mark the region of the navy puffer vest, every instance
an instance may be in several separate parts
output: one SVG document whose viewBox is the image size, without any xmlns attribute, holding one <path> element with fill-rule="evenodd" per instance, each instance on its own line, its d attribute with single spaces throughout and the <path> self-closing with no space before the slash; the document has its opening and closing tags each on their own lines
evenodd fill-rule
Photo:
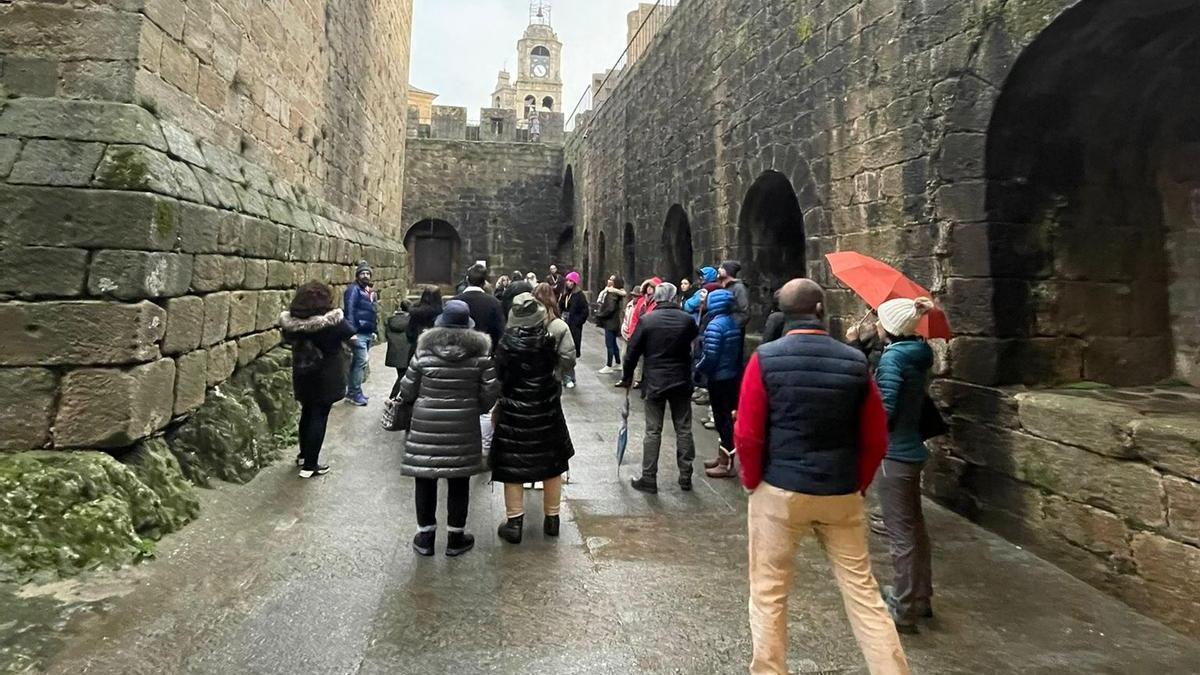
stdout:
<svg viewBox="0 0 1200 675">
<path fill-rule="evenodd" d="M 775 487 L 804 494 L 828 496 L 850 494 L 857 490 L 860 422 L 860 413 L 870 382 L 866 358 L 861 352 L 824 334 L 793 334 L 761 346 L 757 350 L 764 383 L 769 401 L 769 422 L 764 480 Z M 792 329 L 823 329 L 821 322 L 810 320 L 789 324 Z"/>
</svg>

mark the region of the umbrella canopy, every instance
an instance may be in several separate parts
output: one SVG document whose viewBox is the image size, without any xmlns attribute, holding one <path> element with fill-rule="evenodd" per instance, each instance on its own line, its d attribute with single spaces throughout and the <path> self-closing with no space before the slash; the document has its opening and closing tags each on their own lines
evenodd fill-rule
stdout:
<svg viewBox="0 0 1200 675">
<path fill-rule="evenodd" d="M 620 425 L 617 438 L 616 452 L 618 477 L 620 467 L 623 461 L 628 442 L 628 429 L 630 410 L 630 402 L 629 391 L 627 388 L 620 411 Z"/>
<path fill-rule="evenodd" d="M 826 255 L 833 275 L 858 295 L 874 310 L 889 299 L 903 298 L 932 297 L 928 290 L 916 283 L 894 268 L 876 259 L 854 252 L 839 252 Z M 940 308 L 936 307 L 922 318 L 917 330 L 920 334 L 929 339 L 940 338 L 949 340 L 952 335 L 947 317 Z"/>
</svg>

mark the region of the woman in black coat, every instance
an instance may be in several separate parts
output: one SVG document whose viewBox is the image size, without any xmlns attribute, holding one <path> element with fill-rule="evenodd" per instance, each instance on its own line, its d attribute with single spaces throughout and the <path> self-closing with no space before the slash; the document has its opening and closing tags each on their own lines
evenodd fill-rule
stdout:
<svg viewBox="0 0 1200 675">
<path fill-rule="evenodd" d="M 543 481 L 544 534 L 558 537 L 562 477 L 574 452 L 561 404 L 561 384 L 556 374 L 560 357 L 555 339 L 548 333 L 545 307 L 529 293 L 514 298 L 506 332 L 498 345 L 495 358 L 502 393 L 494 416 L 494 433 L 490 457 L 493 481 L 503 483 L 507 521 L 498 528 L 498 536 L 514 545 L 522 541 L 524 514 L 524 483 Z"/>
<path fill-rule="evenodd" d="M 430 285 L 424 287 L 417 303 L 409 308 L 409 320 L 406 332 L 410 346 L 410 359 L 415 354 L 418 341 L 421 334 L 435 325 L 436 320 L 443 310 L 443 301 L 440 290 L 437 286 Z"/>
<path fill-rule="evenodd" d="M 301 465 L 300 478 L 307 478 L 328 473 L 329 467 L 318 462 L 325 434 L 328 417 L 333 404 L 345 397 L 348 371 L 347 341 L 355 335 L 355 329 L 345 320 L 343 310 L 333 307 L 333 290 L 319 281 L 310 281 L 299 288 L 287 311 L 280 314 L 283 341 L 292 347 L 293 355 L 293 378 L 294 394 L 301 407 L 299 423 L 299 455 L 296 462 Z"/>
</svg>

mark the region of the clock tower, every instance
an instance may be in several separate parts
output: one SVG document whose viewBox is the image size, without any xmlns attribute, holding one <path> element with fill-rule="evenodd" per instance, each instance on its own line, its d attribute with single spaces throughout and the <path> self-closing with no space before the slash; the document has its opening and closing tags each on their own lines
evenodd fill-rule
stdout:
<svg viewBox="0 0 1200 675">
<path fill-rule="evenodd" d="M 562 45 L 552 27 L 550 13 L 550 0 L 532 0 L 530 7 L 530 22 L 517 46 L 518 66 L 514 90 L 514 104 L 520 118 L 527 118 L 531 108 L 541 111 L 559 112 L 563 111 L 561 59 Z"/>
</svg>

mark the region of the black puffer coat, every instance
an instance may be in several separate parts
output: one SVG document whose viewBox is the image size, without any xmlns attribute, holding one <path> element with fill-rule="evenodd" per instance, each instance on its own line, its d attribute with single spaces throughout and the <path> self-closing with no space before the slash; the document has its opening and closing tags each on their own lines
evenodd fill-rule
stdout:
<svg viewBox="0 0 1200 675">
<path fill-rule="evenodd" d="M 296 359 L 293 359 L 293 386 L 295 398 L 303 405 L 332 405 L 346 396 L 349 360 L 346 340 L 356 334 L 354 328 L 345 320 L 343 310 L 334 309 L 324 314 L 306 318 L 296 318 L 286 311 L 280 314 L 283 342 L 295 349 L 302 343 L 310 343 L 323 353 L 318 370 L 307 373 L 299 372 Z"/>
<path fill-rule="evenodd" d="M 502 389 L 495 419 L 495 427 L 491 453 L 492 479 L 504 483 L 535 482 L 558 476 L 568 470 L 568 460 L 575 454 L 561 405 L 561 384 L 555 370 L 559 356 L 554 341 L 543 324 L 534 327 L 509 329 L 501 340 L 495 356 Z"/>
<path fill-rule="evenodd" d="M 480 416 L 490 411 L 495 404 L 499 388 L 490 352 L 491 344 L 487 335 L 473 330 L 449 328 L 432 328 L 423 333 L 418 342 L 416 353 L 402 381 L 400 394 L 403 401 L 414 404 L 411 427 L 407 435 L 405 452 L 402 462 L 402 475 L 423 478 L 446 478 L 467 477 L 487 470 L 482 448 Z"/>
</svg>

